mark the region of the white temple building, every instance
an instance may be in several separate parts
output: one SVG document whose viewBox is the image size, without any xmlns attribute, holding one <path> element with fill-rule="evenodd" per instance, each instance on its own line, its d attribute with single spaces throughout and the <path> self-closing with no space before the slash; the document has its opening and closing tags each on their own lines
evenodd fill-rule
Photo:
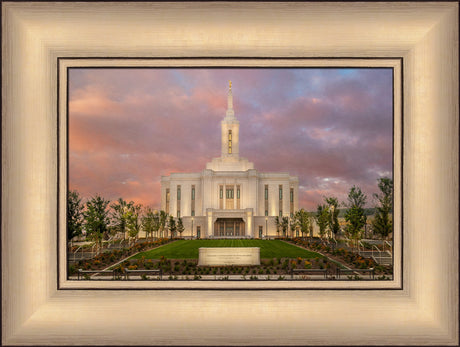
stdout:
<svg viewBox="0 0 460 347">
<path fill-rule="evenodd" d="M 239 122 L 234 113 L 232 90 L 230 81 L 228 95 L 228 107 L 225 116 L 221 122 L 221 155 L 208 163 L 203 171 L 198 173 L 172 173 L 168 176 L 161 176 L 161 209 L 173 216 L 182 218 L 185 229 L 182 236 L 188 238 L 264 238 L 278 236 L 274 220 L 276 216 L 292 216 L 294 212 L 298 210 L 298 178 L 283 172 L 262 173 L 257 171 L 248 159 L 240 157 L 239 146 Z"/>
</svg>

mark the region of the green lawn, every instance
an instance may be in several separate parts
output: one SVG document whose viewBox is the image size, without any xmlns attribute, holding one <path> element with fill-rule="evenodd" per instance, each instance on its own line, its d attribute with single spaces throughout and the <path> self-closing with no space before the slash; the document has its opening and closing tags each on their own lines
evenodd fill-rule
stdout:
<svg viewBox="0 0 460 347">
<path fill-rule="evenodd" d="M 179 240 L 145 252 L 139 253 L 129 259 L 138 259 L 144 256 L 147 259 L 157 259 L 163 256 L 169 259 L 198 259 L 199 247 L 260 247 L 260 256 L 262 259 L 269 258 L 284 258 L 282 257 L 293 258 L 299 257 L 306 258 L 323 257 L 320 254 L 303 249 L 278 240 Z"/>
</svg>

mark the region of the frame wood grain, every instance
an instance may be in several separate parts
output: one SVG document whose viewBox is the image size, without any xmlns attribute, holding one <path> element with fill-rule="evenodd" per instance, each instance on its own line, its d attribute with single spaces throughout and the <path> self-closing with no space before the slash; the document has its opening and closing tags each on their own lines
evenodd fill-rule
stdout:
<svg viewBox="0 0 460 347">
<path fill-rule="evenodd" d="M 454 2 L 368 3 L 244 3 L 240 2 L 170 3 L 95 3 L 2 2 L 2 60 L 2 343 L 6 345 L 80 344 L 135 345 L 271 344 L 290 345 L 361 344 L 458 345 L 458 4 Z M 397 291 L 363 290 L 206 291 L 202 290 L 165 291 L 125 290 L 57 290 L 57 172 L 57 57 L 265 57 L 403 57 L 404 61 L 404 202 L 403 211 L 404 249 L 404 288 Z"/>
</svg>

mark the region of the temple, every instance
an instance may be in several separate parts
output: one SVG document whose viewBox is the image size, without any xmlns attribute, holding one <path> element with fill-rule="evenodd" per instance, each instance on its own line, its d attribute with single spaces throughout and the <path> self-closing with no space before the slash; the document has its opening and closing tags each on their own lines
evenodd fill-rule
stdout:
<svg viewBox="0 0 460 347">
<path fill-rule="evenodd" d="M 221 122 L 221 155 L 208 163 L 203 171 L 198 173 L 172 173 L 168 176 L 161 176 L 161 209 L 173 216 L 182 218 L 185 230 L 182 236 L 188 238 L 271 238 L 278 236 L 275 223 L 275 217 L 292 216 L 298 208 L 298 178 L 283 172 L 262 173 L 256 170 L 253 163 L 240 156 L 239 147 L 239 122 L 234 113 L 232 86 L 229 81 L 227 113 Z"/>
</svg>

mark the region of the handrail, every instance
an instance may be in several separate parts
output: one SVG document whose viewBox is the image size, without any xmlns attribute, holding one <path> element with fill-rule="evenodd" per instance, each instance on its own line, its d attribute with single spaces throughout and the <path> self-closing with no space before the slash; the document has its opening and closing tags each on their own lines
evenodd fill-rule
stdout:
<svg viewBox="0 0 460 347">
<path fill-rule="evenodd" d="M 107 248 L 110 248 L 110 244 L 114 242 L 113 241 L 115 235 L 111 235 L 113 236 L 110 236 L 108 240 L 104 241 L 108 244 Z"/>
<path fill-rule="evenodd" d="M 388 244 L 388 245 L 390 249 L 390 253 L 391 255 L 392 248 L 392 244 L 385 240 L 384 243 L 385 245 L 385 243 Z"/>
<path fill-rule="evenodd" d="M 73 261 L 76 262 L 76 254 L 80 248 L 81 249 L 83 246 L 84 245 L 80 246 L 74 251 L 76 252 L 73 252 Z"/>
<path fill-rule="evenodd" d="M 346 239 L 348 243 L 348 247 L 350 247 L 354 249 L 354 245 L 353 240 L 349 239 Z"/>
<path fill-rule="evenodd" d="M 375 245 L 373 245 L 372 248 L 372 256 L 375 260 L 374 254 L 373 251 L 374 253 L 374 248 L 376 249 L 379 255 L 379 264 L 381 261 L 381 252 L 379 248 Z"/>
<path fill-rule="evenodd" d="M 91 248 L 91 253 L 94 253 L 94 247 L 96 247 L 97 243 L 94 243 L 92 247 Z"/>
<path fill-rule="evenodd" d="M 360 239 L 358 242 L 358 254 L 361 255 L 360 246 L 361 246 L 363 251 L 364 253 L 365 248 L 362 242 L 361 241 Z"/>
</svg>

